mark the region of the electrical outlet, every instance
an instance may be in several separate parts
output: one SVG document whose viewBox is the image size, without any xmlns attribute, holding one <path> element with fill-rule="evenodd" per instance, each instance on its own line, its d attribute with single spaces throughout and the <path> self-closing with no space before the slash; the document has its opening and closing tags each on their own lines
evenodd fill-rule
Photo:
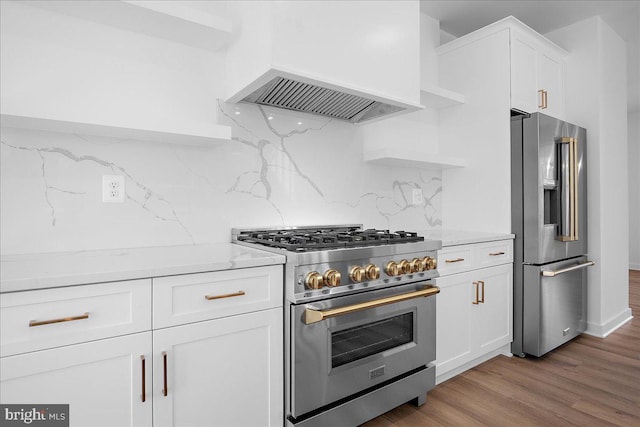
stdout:
<svg viewBox="0 0 640 427">
<path fill-rule="evenodd" d="M 102 186 L 102 201 L 105 203 L 123 203 L 125 199 L 125 185 L 124 176 L 120 175 L 103 175 Z"/>
<path fill-rule="evenodd" d="M 412 188 L 412 205 L 416 206 L 421 205 L 424 203 L 422 189 L 418 188 L 414 188 L 413 190 Z"/>
</svg>

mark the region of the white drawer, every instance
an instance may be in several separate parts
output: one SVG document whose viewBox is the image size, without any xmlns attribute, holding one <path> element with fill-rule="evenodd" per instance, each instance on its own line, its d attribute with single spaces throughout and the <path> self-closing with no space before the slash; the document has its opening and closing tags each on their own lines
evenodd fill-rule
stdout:
<svg viewBox="0 0 640 427">
<path fill-rule="evenodd" d="M 513 262 L 513 250 L 512 252 L 513 245 L 511 240 L 501 240 L 503 241 L 484 242 L 486 243 L 477 244 L 475 250 L 475 261 L 477 268 L 481 268 L 509 263 Z"/>
<path fill-rule="evenodd" d="M 211 319 L 283 306 L 283 266 L 272 266 L 165 277 L 153 279 L 153 325 L 154 329 Z"/>
<path fill-rule="evenodd" d="M 151 329 L 151 279 L 107 283 L 0 294 L 0 356 L 5 356 L 143 331 Z"/>
<path fill-rule="evenodd" d="M 473 245 L 460 245 L 454 246 L 446 247 L 438 251 L 437 264 L 439 275 L 443 276 L 473 269 Z"/>
<path fill-rule="evenodd" d="M 442 276 L 464 272 L 487 267 L 505 264 L 513 262 L 513 240 L 500 240 L 494 241 L 452 246 L 445 247 L 438 252 L 438 273 Z"/>
</svg>

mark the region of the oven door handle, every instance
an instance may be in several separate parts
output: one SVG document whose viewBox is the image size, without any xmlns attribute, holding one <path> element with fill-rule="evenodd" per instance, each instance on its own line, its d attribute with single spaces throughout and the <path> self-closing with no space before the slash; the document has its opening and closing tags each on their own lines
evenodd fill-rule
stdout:
<svg viewBox="0 0 640 427">
<path fill-rule="evenodd" d="M 319 310 L 308 308 L 305 310 L 304 323 L 308 325 L 322 321 L 328 318 L 344 315 L 368 309 L 382 306 L 420 297 L 426 297 L 434 295 L 440 292 L 440 288 L 433 286 L 428 286 L 421 290 L 393 296 L 378 299 L 366 302 L 328 310 Z"/>
</svg>

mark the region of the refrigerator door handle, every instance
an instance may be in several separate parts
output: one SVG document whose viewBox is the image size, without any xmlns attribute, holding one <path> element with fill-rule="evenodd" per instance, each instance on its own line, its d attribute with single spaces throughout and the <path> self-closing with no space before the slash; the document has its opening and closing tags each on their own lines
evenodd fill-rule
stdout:
<svg viewBox="0 0 640 427">
<path fill-rule="evenodd" d="M 595 265 L 595 262 L 591 261 L 587 261 L 587 262 L 558 270 L 553 271 L 549 271 L 543 270 L 542 272 L 542 276 L 549 277 L 554 277 L 560 274 L 566 273 L 572 271 L 573 271 Z"/>
<path fill-rule="evenodd" d="M 558 155 L 561 163 L 559 168 L 561 188 L 561 201 L 560 205 L 561 213 L 561 222 L 557 240 L 565 242 L 578 240 L 578 166 L 577 139 L 570 137 L 563 137 L 556 140 L 559 145 Z"/>
</svg>

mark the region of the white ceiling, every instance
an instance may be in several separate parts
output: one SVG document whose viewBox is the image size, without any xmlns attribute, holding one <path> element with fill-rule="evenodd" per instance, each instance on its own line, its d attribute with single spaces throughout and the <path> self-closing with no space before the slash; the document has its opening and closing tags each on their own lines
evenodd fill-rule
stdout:
<svg viewBox="0 0 640 427">
<path fill-rule="evenodd" d="M 487 0 L 461 1 L 442 1 L 420 0 L 420 11 L 440 21 L 441 29 L 457 38 L 505 17 L 512 15 L 542 34 L 577 22 L 598 15 L 626 41 L 628 46 L 628 111 L 640 111 L 640 0 L 614 1 L 559 1 L 547 0 L 491 1 Z"/>
</svg>

